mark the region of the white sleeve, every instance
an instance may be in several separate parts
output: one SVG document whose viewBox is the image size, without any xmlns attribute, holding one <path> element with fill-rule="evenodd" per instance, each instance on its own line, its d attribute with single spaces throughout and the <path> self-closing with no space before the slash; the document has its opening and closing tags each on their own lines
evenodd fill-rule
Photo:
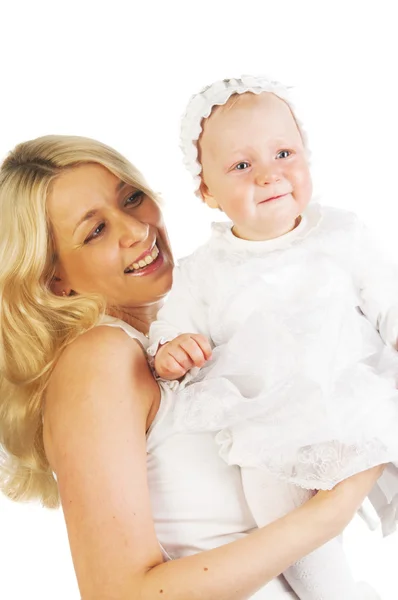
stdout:
<svg viewBox="0 0 398 600">
<path fill-rule="evenodd" d="M 386 258 L 373 240 L 365 227 L 361 225 L 358 229 L 357 255 L 354 265 L 354 276 L 360 296 L 360 308 L 366 317 L 374 326 L 386 344 L 395 348 L 398 348 L 398 266 Z"/>
<path fill-rule="evenodd" d="M 184 264 L 183 268 L 179 267 L 175 267 L 173 274 L 173 283 L 172 288 L 163 307 L 159 311 L 157 320 L 151 325 L 149 334 L 150 342 L 148 353 L 153 356 L 156 352 L 159 344 L 164 343 L 173 339 L 183 333 L 200 333 L 210 338 L 207 320 L 207 308 L 199 292 L 195 287 L 189 274 L 188 265 Z"/>
</svg>

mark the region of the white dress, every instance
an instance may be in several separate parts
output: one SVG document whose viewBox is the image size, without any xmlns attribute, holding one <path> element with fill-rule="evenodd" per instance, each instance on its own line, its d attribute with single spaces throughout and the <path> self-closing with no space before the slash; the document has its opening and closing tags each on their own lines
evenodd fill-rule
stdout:
<svg viewBox="0 0 398 600">
<path fill-rule="evenodd" d="M 396 352 L 398 325 L 398 271 L 383 260 L 370 242 L 364 229 L 352 213 L 313 204 L 306 210 L 297 228 L 274 240 L 255 242 L 238 239 L 232 234 L 231 223 L 215 223 L 210 241 L 180 263 L 175 272 L 173 288 L 166 304 L 151 328 L 151 355 L 159 344 L 185 332 L 199 332 L 209 337 L 214 346 L 213 359 L 198 372 L 194 370 L 179 384 L 174 409 L 175 426 L 182 431 L 215 431 L 220 454 L 229 465 L 240 465 L 245 496 L 258 527 L 277 519 L 307 500 L 313 489 L 329 489 L 352 474 L 382 463 L 390 465 L 369 496 L 382 520 L 385 535 L 394 530 L 398 519 L 398 394 L 397 390 L 398 356 Z M 334 540 L 291 566 L 284 574 L 301 600 L 345 600 L 362 599 L 367 595 L 357 589 L 339 541 Z"/>
<path fill-rule="evenodd" d="M 239 467 L 227 465 L 218 455 L 213 433 L 203 433 L 194 434 L 176 431 L 173 418 L 174 394 L 167 385 L 161 385 L 161 401 L 159 410 L 147 434 L 147 463 L 149 488 L 156 533 L 166 559 L 175 559 L 215 548 L 246 536 L 256 525 L 244 498 Z M 297 600 L 297 596 L 281 575 L 252 596 L 252 600 Z M 139 340 L 145 349 L 148 343 L 145 336 L 122 321 L 106 317 L 103 324 L 122 328 L 129 336 Z"/>
<path fill-rule="evenodd" d="M 213 359 L 198 373 L 191 373 L 178 395 L 175 407 L 175 419 L 181 430 L 218 432 L 216 439 L 223 458 L 230 464 L 263 469 L 281 480 L 309 489 L 328 489 L 350 475 L 380 463 L 391 463 L 371 497 L 384 523 L 385 534 L 393 531 L 398 513 L 398 472 L 393 463 L 398 460 L 398 393 L 396 387 L 398 355 L 395 349 L 398 336 L 398 270 L 387 263 L 373 247 L 364 228 L 354 214 L 312 203 L 306 210 L 299 225 L 293 231 L 273 240 L 254 242 L 238 239 L 231 233 L 231 223 L 214 223 L 210 241 L 181 262 L 175 273 L 173 289 L 151 330 L 152 353 L 159 341 L 168 340 L 183 332 L 199 332 L 208 336 L 215 347 Z"/>
</svg>

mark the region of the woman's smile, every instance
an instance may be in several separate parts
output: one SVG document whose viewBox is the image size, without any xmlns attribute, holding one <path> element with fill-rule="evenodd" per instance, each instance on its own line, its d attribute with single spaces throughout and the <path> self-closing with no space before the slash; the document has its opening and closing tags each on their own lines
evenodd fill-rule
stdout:
<svg viewBox="0 0 398 600">
<path fill-rule="evenodd" d="M 131 265 L 124 270 L 124 273 L 128 275 L 138 276 L 142 276 L 147 275 L 152 273 L 162 266 L 164 262 L 163 255 L 155 243 L 153 247 L 139 256 Z"/>
</svg>

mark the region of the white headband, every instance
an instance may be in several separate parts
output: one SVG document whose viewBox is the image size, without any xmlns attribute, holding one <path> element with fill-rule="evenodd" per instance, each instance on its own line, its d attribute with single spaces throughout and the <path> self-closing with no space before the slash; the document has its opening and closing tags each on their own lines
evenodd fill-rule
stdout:
<svg viewBox="0 0 398 600">
<path fill-rule="evenodd" d="M 243 75 L 238 79 L 226 79 L 222 81 L 218 81 L 204 88 L 190 99 L 181 123 L 180 144 L 183 154 L 183 162 L 195 180 L 195 195 L 202 197 L 199 190 L 201 181 L 200 175 L 202 167 L 198 160 L 198 153 L 197 142 L 202 131 L 202 120 L 210 115 L 214 106 L 224 105 L 233 94 L 242 94 L 248 92 L 259 94 L 265 92 L 270 92 L 284 100 L 289 106 L 294 116 L 306 149 L 308 153 L 307 137 L 293 109 L 290 97 L 290 89 L 277 82 L 261 77 Z"/>
</svg>

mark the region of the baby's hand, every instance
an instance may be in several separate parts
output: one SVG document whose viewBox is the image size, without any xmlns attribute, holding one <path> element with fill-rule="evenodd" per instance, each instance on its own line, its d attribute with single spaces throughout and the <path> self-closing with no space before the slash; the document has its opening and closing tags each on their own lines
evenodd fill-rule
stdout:
<svg viewBox="0 0 398 600">
<path fill-rule="evenodd" d="M 183 334 L 178 336 L 173 340 L 161 346 L 156 354 L 154 364 L 156 372 L 159 377 L 168 380 L 178 379 L 182 377 L 193 367 L 202 367 L 211 356 L 212 350 L 209 342 L 206 337 L 200 334 Z"/>
</svg>

